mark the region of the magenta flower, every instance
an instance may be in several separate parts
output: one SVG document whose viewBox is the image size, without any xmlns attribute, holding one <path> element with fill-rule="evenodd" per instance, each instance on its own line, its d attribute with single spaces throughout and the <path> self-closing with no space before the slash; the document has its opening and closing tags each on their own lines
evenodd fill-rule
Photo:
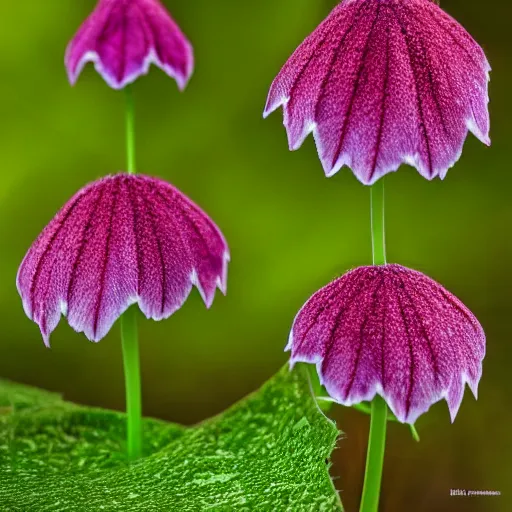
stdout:
<svg viewBox="0 0 512 512">
<path fill-rule="evenodd" d="M 382 176 L 397 169 L 403 162 L 415 167 L 426 178 L 443 177 L 460 157 L 468 129 L 489 146 L 488 84 L 490 67 L 482 49 L 460 25 L 431 0 L 345 0 L 337 6 L 319 26 L 297 49 L 281 70 L 271 86 L 265 110 L 265 117 L 282 105 L 290 149 L 298 149 L 309 133 L 313 133 L 326 176 L 332 176 L 344 165 L 349 166 L 363 184 L 372 184 Z"/>
<path fill-rule="evenodd" d="M 39 325 L 45 342 L 49 346 L 49 336 L 56 327 L 62 312 L 76 331 L 83 332 L 90 340 L 98 341 L 105 336 L 116 320 L 131 304 L 138 303 L 146 317 L 158 320 L 166 318 L 182 306 L 193 286 L 197 287 L 207 307 L 213 303 L 216 286 L 225 294 L 229 251 L 223 235 L 209 217 L 177 189 L 162 180 L 140 175 L 119 174 L 101 179 L 80 190 L 62 209 L 43 231 L 29 250 L 18 271 L 17 285 L 27 315 Z"/>
<path fill-rule="evenodd" d="M 85 64 L 90 61 L 94 63 L 97 70 L 111 88 L 120 89 L 148 72 L 151 62 L 175 79 L 180 89 L 185 87 L 193 71 L 193 53 L 191 45 L 159 0 L 99 0 L 96 9 L 84 22 L 66 50 L 65 63 L 71 84 L 75 83 Z"/>
<path fill-rule="evenodd" d="M 445 397 L 453 422 L 461 403 L 466 381 L 476 397 L 485 353 L 485 335 L 477 319 L 458 299 L 433 280 L 421 273 L 394 264 L 390 265 L 358 268 L 337 279 L 313 295 L 298 313 L 293 325 L 287 349 L 291 351 L 291 364 L 302 362 L 316 364 L 320 380 L 335 401 L 348 406 L 364 401 L 371 401 L 377 393 L 384 398 L 395 415 L 402 422 L 412 423 L 434 403 Z"/>
</svg>

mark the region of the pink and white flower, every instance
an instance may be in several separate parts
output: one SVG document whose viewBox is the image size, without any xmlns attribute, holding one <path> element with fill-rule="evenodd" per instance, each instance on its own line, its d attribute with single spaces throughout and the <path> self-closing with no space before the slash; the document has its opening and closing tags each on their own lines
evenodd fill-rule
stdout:
<svg viewBox="0 0 512 512">
<path fill-rule="evenodd" d="M 387 173 L 395 171 L 404 163 L 414 166 L 426 179 L 443 178 L 460 157 L 468 130 L 489 146 L 488 86 L 490 67 L 482 49 L 461 25 L 431 0 L 343 0 L 296 50 L 283 67 L 271 86 L 265 110 L 265 117 L 282 105 L 290 150 L 298 149 L 309 134 L 313 133 L 325 174 L 331 176 L 347 165 L 363 184 L 370 185 Z"/>
<path fill-rule="evenodd" d="M 27 316 L 38 323 L 46 345 L 62 314 L 66 316 L 71 327 L 87 336 L 91 341 L 99 341 L 106 335 L 116 320 L 130 305 L 137 303 L 146 317 L 156 320 L 167 318 L 182 306 L 195 284 L 207 307 L 211 307 L 217 287 L 225 294 L 227 283 L 228 246 L 220 230 L 204 212 L 176 188 L 162 180 L 141 175 L 117 174 L 97 181 L 80 190 L 60 211 L 46 227 L 27 253 L 18 271 L 17 284 Z"/>
<path fill-rule="evenodd" d="M 120 89 L 134 81 L 140 76 L 148 73 L 150 65 L 155 64 L 175 80 L 181 90 L 185 87 L 193 71 L 194 63 L 192 47 L 176 23 L 159 0 L 99 0 L 95 9 L 82 25 L 68 46 L 65 57 L 65 62 L 70 82 L 74 84 L 86 63 L 93 62 L 97 70 L 111 88 Z"/>
<path fill-rule="evenodd" d="M 459 300 L 439 284 L 422 273 L 394 264 L 380 266 L 360 267 L 345 274 L 317 292 L 308 300 L 295 318 L 286 350 L 291 350 L 291 365 L 300 362 L 315 364 L 321 381 L 329 394 L 336 402 L 349 406 L 365 401 L 370 401 L 377 395 L 381 395 L 399 420 L 411 424 L 434 403 L 445 398 L 454 421 L 463 397 L 465 383 L 469 384 L 476 398 L 485 352 L 485 334 L 477 319 Z"/>
</svg>

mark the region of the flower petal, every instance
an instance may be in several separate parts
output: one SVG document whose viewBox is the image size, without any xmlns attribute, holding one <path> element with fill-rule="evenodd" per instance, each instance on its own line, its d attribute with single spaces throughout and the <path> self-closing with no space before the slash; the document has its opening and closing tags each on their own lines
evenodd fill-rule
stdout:
<svg viewBox="0 0 512 512">
<path fill-rule="evenodd" d="M 93 62 L 97 70 L 103 77 L 111 88 L 121 89 L 142 75 L 147 74 L 152 63 L 159 67 L 176 80 L 180 89 L 185 87 L 193 71 L 193 53 L 191 45 L 160 2 L 156 0 L 99 0 L 97 7 L 80 28 L 66 50 L 65 62 L 71 84 L 75 83 L 86 62 Z"/>
<path fill-rule="evenodd" d="M 61 313 L 68 317 L 69 324 L 78 332 L 84 332 L 90 340 L 99 341 L 110 329 L 117 318 L 132 304 L 138 302 L 145 316 L 156 320 L 165 319 L 182 306 L 193 286 L 197 286 L 207 306 L 212 304 L 217 286 L 225 293 L 229 252 L 224 237 L 209 217 L 179 191 L 164 181 L 139 175 L 118 174 L 95 182 L 81 190 L 69 201 L 44 230 L 28 252 L 19 269 L 17 283 L 26 314 L 39 325 L 45 342 L 48 346 L 50 333 L 57 327 Z"/>
<path fill-rule="evenodd" d="M 484 144 L 489 144 L 488 84 L 490 67 L 481 48 L 457 22 L 429 0 L 346 0 L 338 5 L 310 36 L 301 44 L 279 73 L 271 86 L 264 115 L 282 106 L 291 150 L 298 149 L 309 133 L 313 133 L 326 176 L 331 176 L 344 166 L 350 166 L 361 183 L 371 184 L 388 172 L 395 171 L 403 162 L 412 165 L 426 178 L 443 177 L 460 157 L 468 130 L 472 131 Z"/>
<path fill-rule="evenodd" d="M 399 421 L 412 423 L 434 403 L 443 398 L 447 400 L 453 421 L 461 402 L 465 382 L 469 383 L 475 394 L 482 371 L 482 363 L 485 353 L 485 336 L 479 323 L 469 310 L 455 297 L 434 281 L 421 273 L 396 265 L 358 268 L 337 279 L 313 295 L 301 310 L 294 321 L 287 350 L 292 350 L 291 363 L 304 362 L 316 364 L 321 382 L 334 400 L 348 406 L 373 399 L 376 394 L 382 395 Z"/>
</svg>

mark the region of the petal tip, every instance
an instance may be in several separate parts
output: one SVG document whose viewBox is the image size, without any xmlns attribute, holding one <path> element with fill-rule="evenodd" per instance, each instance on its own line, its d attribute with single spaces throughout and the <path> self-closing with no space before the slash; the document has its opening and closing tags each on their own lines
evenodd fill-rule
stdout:
<svg viewBox="0 0 512 512">
<path fill-rule="evenodd" d="M 288 102 L 289 98 L 285 96 L 281 96 L 277 99 L 272 97 L 272 88 L 268 95 L 263 114 L 263 118 L 265 119 L 280 107 L 285 105 Z"/>
<path fill-rule="evenodd" d="M 45 334 L 43 333 L 42 335 L 44 344 L 46 348 L 51 349 L 50 340 L 50 336 L 49 334 Z"/>
<path fill-rule="evenodd" d="M 293 342 L 293 330 L 292 330 L 289 335 L 288 341 L 284 349 L 284 352 L 288 352 L 292 350 Z M 293 353 L 292 356 L 290 359 L 291 361 L 293 358 Z"/>
</svg>

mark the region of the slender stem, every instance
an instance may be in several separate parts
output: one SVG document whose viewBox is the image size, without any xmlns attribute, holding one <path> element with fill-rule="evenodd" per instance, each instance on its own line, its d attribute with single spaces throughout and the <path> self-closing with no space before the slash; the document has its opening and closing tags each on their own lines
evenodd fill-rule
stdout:
<svg viewBox="0 0 512 512">
<path fill-rule="evenodd" d="M 387 420 L 387 405 L 381 396 L 377 395 L 373 400 L 371 406 L 371 420 L 364 482 L 360 512 L 377 512 L 378 509 L 384 457 Z M 384 205 L 384 185 L 382 177 L 371 189 L 371 220 L 373 265 L 386 265 Z"/>
<path fill-rule="evenodd" d="M 139 353 L 137 327 L 136 312 L 135 308 L 131 307 L 121 316 L 121 334 L 125 379 L 127 422 L 127 448 L 129 458 L 133 459 L 138 458 L 141 454 L 142 422 L 140 366 L 139 365 Z"/>
<path fill-rule="evenodd" d="M 135 141 L 135 109 L 132 89 L 129 85 L 125 88 L 126 102 L 126 140 L 127 162 L 127 172 L 130 174 L 135 174 L 136 170 Z"/>
<path fill-rule="evenodd" d="M 369 439 L 364 484 L 362 498 L 360 508 L 360 512 L 378 512 L 380 490 L 384 457 L 387 420 L 387 405 L 381 396 L 376 396 L 372 402 L 371 410 L 371 418 Z"/>
<path fill-rule="evenodd" d="M 371 188 L 371 220 L 372 240 L 373 262 L 374 265 L 382 265 L 386 264 L 385 226 L 384 202 L 384 179 L 380 178 Z"/>
<path fill-rule="evenodd" d="M 409 425 L 411 433 L 411 434 L 413 438 L 416 442 L 420 442 L 420 438 L 418 433 L 414 425 Z"/>
<path fill-rule="evenodd" d="M 120 318 L 123 359 L 125 378 L 126 408 L 127 414 L 127 449 L 129 458 L 134 459 L 141 455 L 142 447 L 142 421 L 141 388 L 137 320 L 135 308 L 130 307 Z M 129 85 L 125 90 L 126 94 L 126 134 L 127 168 L 128 174 L 136 174 L 135 149 L 134 104 L 131 89 Z"/>
</svg>

